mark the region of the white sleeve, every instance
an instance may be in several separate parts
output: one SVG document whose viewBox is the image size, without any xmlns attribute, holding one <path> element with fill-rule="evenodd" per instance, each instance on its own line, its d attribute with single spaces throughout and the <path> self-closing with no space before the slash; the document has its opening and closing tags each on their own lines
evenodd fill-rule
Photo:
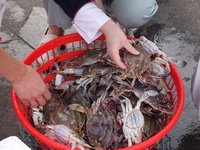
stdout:
<svg viewBox="0 0 200 150">
<path fill-rule="evenodd" d="M 73 25 L 74 27 L 80 35 L 84 38 L 87 43 L 90 43 L 97 38 L 102 34 L 99 30 L 103 25 L 105 23 L 110 19 L 105 13 L 94 4 L 91 2 L 90 2 L 81 7 L 80 9 L 75 16 L 73 21 Z"/>
</svg>

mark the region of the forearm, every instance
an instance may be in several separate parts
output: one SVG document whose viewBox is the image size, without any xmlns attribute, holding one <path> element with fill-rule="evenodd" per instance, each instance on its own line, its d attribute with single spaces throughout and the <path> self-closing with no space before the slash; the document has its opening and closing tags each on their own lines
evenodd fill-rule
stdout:
<svg viewBox="0 0 200 150">
<path fill-rule="evenodd" d="M 111 33 L 111 36 L 116 35 L 114 34 L 116 31 L 120 31 L 121 33 L 121 30 L 118 25 L 111 20 L 109 20 L 105 23 L 104 24 L 99 30 L 100 31 L 106 36 L 110 35 Z"/>
<path fill-rule="evenodd" d="M 25 65 L 21 62 L 10 55 L 6 52 L 0 47 L 0 76 L 1 76 L 7 79 L 8 81 L 13 82 L 21 78 L 24 74 L 26 70 L 26 65 Z"/>
<path fill-rule="evenodd" d="M 51 97 L 51 95 L 43 81 L 39 74 L 31 67 L 26 65 L 20 61 L 16 59 L 10 55 L 1 48 L 0 49 L 0 76 L 4 77 L 5 78 L 9 81 L 10 81 L 13 88 L 15 92 L 18 97 L 23 103 L 24 105 L 33 107 L 37 108 L 39 105 L 44 106 L 46 102 L 47 99 L 48 101 Z"/>
</svg>

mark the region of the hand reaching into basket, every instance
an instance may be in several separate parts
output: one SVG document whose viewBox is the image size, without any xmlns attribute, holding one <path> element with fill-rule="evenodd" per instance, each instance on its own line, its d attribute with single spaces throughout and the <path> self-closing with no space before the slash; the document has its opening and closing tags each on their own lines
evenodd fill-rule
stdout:
<svg viewBox="0 0 200 150">
<path fill-rule="evenodd" d="M 100 31 L 103 32 L 106 37 L 107 52 L 111 58 L 115 63 L 118 66 L 123 69 L 126 69 L 126 65 L 122 62 L 120 57 L 119 54 L 119 50 L 124 47 L 125 48 L 131 53 L 135 55 L 138 55 L 139 53 L 128 41 L 126 36 L 122 30 L 111 20 L 108 20 L 100 29 Z"/>
<path fill-rule="evenodd" d="M 0 49 L 0 76 L 4 77 L 5 78 L 10 82 L 13 87 L 15 92 L 18 97 L 23 103 L 24 105 L 36 108 L 40 105 L 42 106 L 46 104 L 46 101 L 50 99 L 51 95 L 43 81 L 39 74 L 32 68 L 31 67 L 26 65 L 20 61 L 16 59 L 10 55 L 1 48 Z"/>
<path fill-rule="evenodd" d="M 139 54 L 130 43 L 129 43 L 125 34 L 116 23 L 109 18 L 103 11 L 96 6 L 99 2 L 99 0 L 86 0 L 82 1 L 80 0 L 72 1 L 68 0 L 64 1 L 54 0 L 64 11 L 73 22 L 72 21 L 74 27 L 78 32 L 85 40 L 88 43 L 90 43 L 100 36 L 103 33 L 106 37 L 107 51 L 109 55 L 116 65 L 123 69 L 126 69 L 126 65 L 122 62 L 119 55 L 119 51 L 121 48 L 125 48 L 131 53 L 137 55 Z M 48 9 L 47 12 L 47 14 L 48 18 L 51 18 L 51 14 L 49 13 L 48 12 L 51 11 L 50 8 L 54 6 L 53 5 L 50 1 L 46 1 L 45 5 L 46 5 L 45 9 Z M 54 28 L 50 25 L 47 34 L 54 33 L 61 30 L 60 28 L 55 29 L 57 25 L 55 23 Z M 66 22 L 66 24 L 70 24 L 65 20 L 67 20 L 67 15 L 65 19 L 64 17 L 61 22 Z M 55 9 L 58 9 L 57 12 L 60 12 L 59 7 L 55 7 Z M 62 29 L 66 28 L 63 25 Z M 59 19 L 54 17 L 53 19 Z"/>
<path fill-rule="evenodd" d="M 19 79 L 13 80 L 11 83 L 15 92 L 18 97 L 26 106 L 30 106 L 34 108 L 36 108 L 39 106 L 43 106 L 47 103 L 45 102 L 51 98 L 51 95 L 43 81 L 39 74 L 29 66 L 26 66 L 25 69 L 24 75 Z"/>
</svg>

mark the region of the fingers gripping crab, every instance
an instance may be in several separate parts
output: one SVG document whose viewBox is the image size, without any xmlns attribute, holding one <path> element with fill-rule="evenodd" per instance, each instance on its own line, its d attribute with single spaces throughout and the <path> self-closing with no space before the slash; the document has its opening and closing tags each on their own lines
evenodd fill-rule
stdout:
<svg viewBox="0 0 200 150">
<path fill-rule="evenodd" d="M 137 57 L 133 55 L 127 51 L 124 52 L 123 58 L 125 63 L 128 67 L 127 71 L 123 73 L 122 74 L 121 76 L 125 77 L 123 78 L 129 77 L 130 79 L 131 75 L 133 79 L 132 84 L 133 87 L 136 79 L 137 79 L 143 84 L 148 84 L 153 85 L 156 87 L 162 87 L 162 79 L 167 77 L 171 71 L 169 64 L 169 62 L 170 62 L 175 65 L 181 67 L 185 67 L 186 63 L 186 62 L 172 57 L 168 57 L 165 53 L 160 51 L 158 47 L 151 41 L 147 39 L 143 36 L 139 37 L 141 38 L 134 40 L 136 41 L 130 41 L 132 44 L 140 53 Z"/>
</svg>

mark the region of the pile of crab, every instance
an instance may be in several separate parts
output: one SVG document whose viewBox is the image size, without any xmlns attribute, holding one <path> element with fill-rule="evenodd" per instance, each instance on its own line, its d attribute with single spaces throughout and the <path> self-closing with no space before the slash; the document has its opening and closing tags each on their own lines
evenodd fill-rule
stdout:
<svg viewBox="0 0 200 150">
<path fill-rule="evenodd" d="M 169 61 L 177 66 L 183 67 L 187 64 L 183 61 L 171 57 L 167 57 L 165 53 L 161 52 L 154 43 L 142 36 L 131 43 L 141 53 L 137 56 L 133 55 L 125 50 L 120 51 L 120 55 L 128 69 L 123 70 L 116 66 L 108 56 L 105 49 L 95 49 L 86 51 L 84 54 L 78 57 L 64 61 L 64 63 L 56 62 L 53 67 L 54 69 L 51 73 L 56 74 L 55 80 L 52 82 L 52 86 L 49 88 L 52 94 L 52 98 L 48 101 L 46 105 L 37 109 L 31 109 L 32 120 L 35 128 L 46 136 L 56 141 L 71 146 L 73 150 L 74 148 L 85 149 L 116 149 L 131 146 L 146 140 L 154 135 L 164 127 L 165 123 L 165 115 L 170 115 L 174 113 L 175 109 L 171 102 L 170 91 L 164 82 L 166 78 L 170 73 Z"/>
</svg>

